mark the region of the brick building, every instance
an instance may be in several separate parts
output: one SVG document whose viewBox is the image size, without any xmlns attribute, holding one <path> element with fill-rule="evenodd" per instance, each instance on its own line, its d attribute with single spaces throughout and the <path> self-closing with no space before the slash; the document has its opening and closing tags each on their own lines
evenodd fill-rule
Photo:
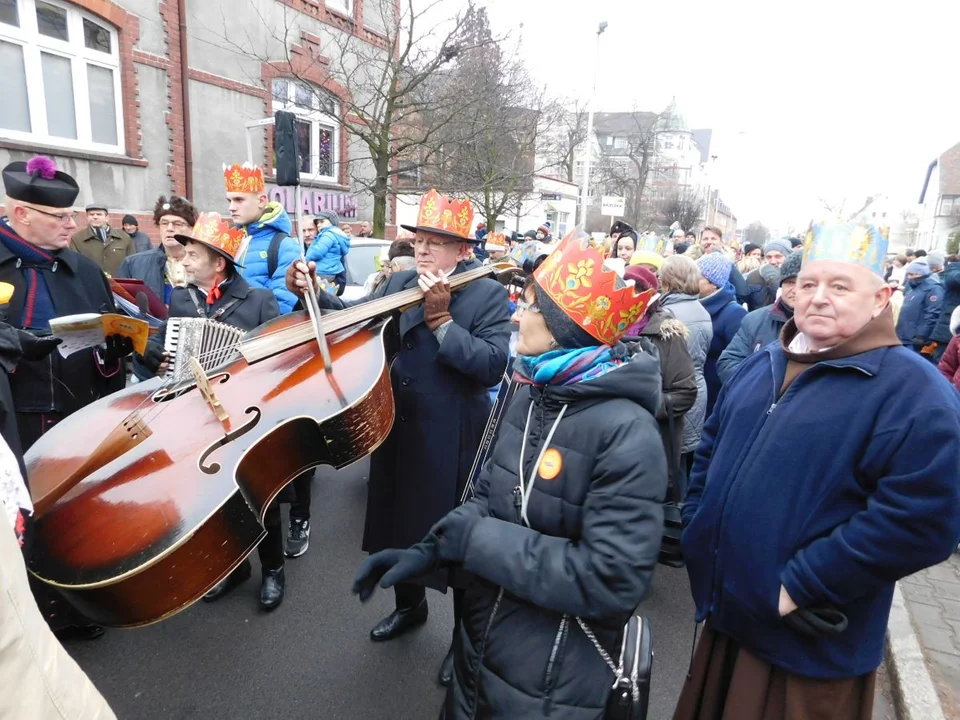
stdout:
<svg viewBox="0 0 960 720">
<path fill-rule="evenodd" d="M 142 230 L 153 235 L 152 209 L 158 195 L 175 193 L 191 198 L 200 209 L 225 212 L 221 163 L 246 160 L 248 150 L 245 123 L 271 116 L 276 109 L 299 109 L 305 204 L 314 211 L 329 207 L 350 218 L 370 219 L 371 197 L 354 191 L 350 176 L 368 172 L 369 160 L 341 125 L 345 89 L 326 70 L 335 39 L 346 33 L 371 46 L 384 46 L 384 4 L 392 14 L 398 0 L 263 0 L 257 3 L 221 0 L 0 0 L 0 94 L 0 167 L 40 152 L 50 156 L 81 185 L 78 207 L 95 200 L 109 205 L 114 227 L 126 212 L 139 217 Z M 272 127 L 254 130 L 252 146 L 254 159 L 272 180 Z M 293 193 L 270 184 L 270 193 L 294 215 Z"/>
</svg>

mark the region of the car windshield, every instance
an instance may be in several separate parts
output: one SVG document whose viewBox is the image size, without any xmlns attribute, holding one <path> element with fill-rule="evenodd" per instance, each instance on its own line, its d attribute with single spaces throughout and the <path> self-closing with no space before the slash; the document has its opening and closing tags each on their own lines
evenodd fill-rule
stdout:
<svg viewBox="0 0 960 720">
<path fill-rule="evenodd" d="M 380 255 L 383 246 L 379 245 L 361 245 L 352 247 L 346 257 L 346 266 L 347 284 L 354 285 L 363 285 L 370 274 L 377 272 L 376 258 Z"/>
</svg>

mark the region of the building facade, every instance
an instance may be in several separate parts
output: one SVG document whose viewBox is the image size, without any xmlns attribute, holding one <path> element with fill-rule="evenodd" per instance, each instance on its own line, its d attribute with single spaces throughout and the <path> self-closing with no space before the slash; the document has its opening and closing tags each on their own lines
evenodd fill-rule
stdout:
<svg viewBox="0 0 960 720">
<path fill-rule="evenodd" d="M 246 125 L 272 116 L 277 109 L 297 111 L 305 210 L 333 209 L 349 218 L 370 219 L 371 197 L 354 189 L 356 173 L 372 172 L 368 157 L 342 126 L 344 89 L 327 69 L 330 53 L 346 34 L 373 48 L 386 48 L 385 18 L 398 11 L 397 0 L 263 0 L 257 3 L 229 0 L 6 0 L 0 3 L 0 56 L 4 102 L 0 109 L 0 166 L 40 153 L 49 155 L 80 184 L 79 207 L 94 201 L 108 205 L 114 226 L 126 212 L 138 217 L 142 230 L 155 236 L 151 213 L 158 195 L 178 194 L 190 198 L 201 210 L 226 211 L 221 165 L 251 159 L 265 169 L 271 197 L 295 212 L 292 189 L 275 187 L 271 126 L 263 125 L 248 133 Z"/>
<path fill-rule="evenodd" d="M 920 221 L 917 236 L 917 247 L 929 250 L 936 249 L 945 251 L 949 237 L 960 231 L 960 143 L 958 143 L 929 163 L 919 201 L 921 206 Z"/>
</svg>

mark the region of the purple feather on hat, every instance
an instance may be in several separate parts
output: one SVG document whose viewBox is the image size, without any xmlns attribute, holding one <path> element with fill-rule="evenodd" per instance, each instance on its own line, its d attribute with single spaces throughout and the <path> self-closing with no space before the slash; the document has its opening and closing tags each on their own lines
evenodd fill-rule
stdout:
<svg viewBox="0 0 960 720">
<path fill-rule="evenodd" d="M 55 163 L 51 158 L 44 156 L 35 156 L 28 161 L 26 165 L 26 173 L 34 176 L 37 172 L 43 178 L 47 180 L 52 180 L 56 177 L 57 167 Z"/>
</svg>

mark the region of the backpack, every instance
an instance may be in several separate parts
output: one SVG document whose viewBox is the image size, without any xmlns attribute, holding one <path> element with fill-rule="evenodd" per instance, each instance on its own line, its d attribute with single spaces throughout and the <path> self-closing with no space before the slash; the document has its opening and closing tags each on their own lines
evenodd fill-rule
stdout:
<svg viewBox="0 0 960 720">
<path fill-rule="evenodd" d="M 267 261 L 268 279 L 272 278 L 278 267 L 279 259 L 279 253 L 281 245 L 287 234 L 281 231 L 274 233 L 269 246 L 268 251 Z"/>
</svg>

